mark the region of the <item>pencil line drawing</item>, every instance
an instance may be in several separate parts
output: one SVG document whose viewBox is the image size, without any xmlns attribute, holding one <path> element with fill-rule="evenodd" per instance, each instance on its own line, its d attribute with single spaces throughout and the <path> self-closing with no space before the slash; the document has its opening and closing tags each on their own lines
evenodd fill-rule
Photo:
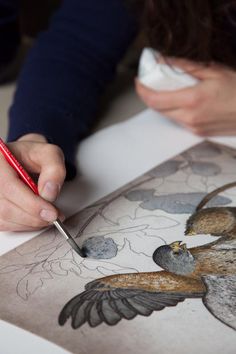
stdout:
<svg viewBox="0 0 236 354">
<path fill-rule="evenodd" d="M 118 333 L 127 347 L 131 348 L 130 339 L 135 334 L 149 341 L 145 333 L 150 333 L 156 346 L 160 338 L 156 337 L 155 326 L 159 320 L 187 303 L 190 311 L 195 302 L 200 313 L 196 312 L 197 324 L 194 329 L 195 333 L 201 333 L 201 320 L 210 321 L 205 315 L 210 312 L 212 320 L 211 327 L 223 323 L 219 330 L 229 339 L 236 326 L 235 319 L 236 305 L 235 301 L 236 267 L 236 227 L 234 221 L 236 198 L 235 188 L 210 197 L 203 209 L 195 211 L 201 201 L 205 201 L 212 191 L 236 180 L 235 150 L 216 144 L 204 142 L 163 163 L 132 182 L 82 210 L 67 220 L 65 224 L 81 248 L 87 248 L 88 258 L 80 258 L 52 227 L 35 238 L 0 257 L 0 295 L 2 300 L 0 304 L 0 318 L 39 335 L 60 345 L 74 353 L 78 353 L 78 346 L 85 353 L 94 351 L 103 330 L 106 337 L 115 339 Z M 109 341 L 109 352 L 117 353 L 116 347 Z M 182 317 L 191 315 L 184 306 Z M 136 354 L 143 352 L 141 348 L 135 348 Z M 100 339 L 99 346 L 104 349 L 104 345 Z M 167 306 L 172 309 L 163 311 Z M 186 334 L 191 329 L 186 327 Z M 149 353 L 156 353 L 156 348 Z M 95 335 L 91 336 L 91 330 Z"/>
</svg>

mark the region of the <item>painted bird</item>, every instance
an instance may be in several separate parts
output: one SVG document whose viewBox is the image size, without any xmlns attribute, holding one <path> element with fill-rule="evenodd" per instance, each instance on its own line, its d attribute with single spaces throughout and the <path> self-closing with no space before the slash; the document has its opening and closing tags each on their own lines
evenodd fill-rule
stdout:
<svg viewBox="0 0 236 354">
<path fill-rule="evenodd" d="M 157 272 L 113 275 L 96 280 L 87 284 L 83 293 L 77 295 L 66 304 L 59 315 L 59 324 L 64 325 L 68 318 L 72 319 L 71 325 L 74 329 L 78 328 L 86 322 L 92 327 L 96 327 L 103 322 L 109 325 L 115 325 L 123 318 L 130 320 L 137 315 L 149 316 L 154 311 L 159 311 L 169 306 L 174 306 L 188 298 L 202 298 L 204 305 L 213 315 L 225 324 L 236 330 L 236 227 L 235 208 L 223 207 L 219 208 L 210 208 L 199 210 L 190 217 L 186 226 L 186 235 L 209 234 L 221 237 L 215 241 L 205 245 L 187 249 L 186 245 L 179 240 L 168 245 L 164 245 L 156 249 L 153 255 L 153 261 L 165 270 Z M 212 191 L 211 196 L 217 194 Z"/>
<path fill-rule="evenodd" d="M 148 316 L 154 311 L 159 311 L 169 306 L 173 306 L 187 298 L 203 298 L 203 302 L 213 315 L 232 328 L 236 329 L 236 249 L 216 249 L 217 242 L 213 244 L 188 249 L 179 240 L 171 244 L 159 247 L 153 254 L 153 259 L 155 263 L 162 267 L 165 271 L 133 274 L 122 274 L 105 277 L 87 284 L 84 292 L 76 296 L 65 305 L 59 316 L 59 324 L 64 325 L 68 318 L 72 317 L 72 326 L 75 330 L 87 321 L 92 328 L 104 322 L 110 325 L 115 325 L 123 318 L 132 320 L 137 314 Z"/>
</svg>

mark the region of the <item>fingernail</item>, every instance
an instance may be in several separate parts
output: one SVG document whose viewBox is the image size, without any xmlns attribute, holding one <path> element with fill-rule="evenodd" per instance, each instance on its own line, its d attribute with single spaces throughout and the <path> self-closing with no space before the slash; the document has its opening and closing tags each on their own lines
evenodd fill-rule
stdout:
<svg viewBox="0 0 236 354">
<path fill-rule="evenodd" d="M 42 211 L 41 209 L 40 215 L 43 220 L 48 222 L 52 222 L 56 220 L 57 219 L 57 215 L 56 212 L 49 210 L 43 209 Z"/>
<path fill-rule="evenodd" d="M 41 193 L 41 197 L 46 200 L 51 202 L 55 201 L 60 190 L 60 185 L 50 181 L 48 181 L 45 185 Z"/>
</svg>

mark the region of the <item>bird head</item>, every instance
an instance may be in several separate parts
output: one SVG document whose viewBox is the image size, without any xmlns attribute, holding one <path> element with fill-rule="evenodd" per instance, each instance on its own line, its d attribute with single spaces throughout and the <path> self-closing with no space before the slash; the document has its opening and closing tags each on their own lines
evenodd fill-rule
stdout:
<svg viewBox="0 0 236 354">
<path fill-rule="evenodd" d="M 154 262 L 165 270 L 176 274 L 185 275 L 189 274 L 193 272 L 195 267 L 195 262 L 194 258 L 187 248 L 185 243 L 183 245 L 181 241 L 176 241 L 168 245 L 164 245 L 157 248 L 153 254 L 153 258 Z"/>
<path fill-rule="evenodd" d="M 185 243 L 182 243 L 182 241 L 176 241 L 170 244 L 169 245 L 173 251 L 174 253 L 178 254 L 182 252 L 182 251 L 184 252 L 188 252 L 187 247 Z"/>
<path fill-rule="evenodd" d="M 214 236 L 219 236 L 223 235 L 228 232 L 234 227 L 235 221 L 235 217 L 229 208 L 222 207 L 208 208 L 200 210 L 194 213 L 188 220 L 186 226 L 185 235 L 190 236 L 198 234 L 210 234 Z"/>
</svg>

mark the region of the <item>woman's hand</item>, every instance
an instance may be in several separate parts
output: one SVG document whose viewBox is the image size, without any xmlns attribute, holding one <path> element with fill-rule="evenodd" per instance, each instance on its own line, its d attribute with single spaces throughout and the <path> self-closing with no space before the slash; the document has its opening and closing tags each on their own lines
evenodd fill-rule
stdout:
<svg viewBox="0 0 236 354">
<path fill-rule="evenodd" d="M 66 172 L 64 162 L 64 157 L 60 148 L 54 145 L 48 144 L 46 140 L 42 135 L 36 134 L 29 134 L 20 138 L 18 141 L 8 144 L 10 150 L 22 164 L 28 172 L 39 174 L 38 187 L 40 196 L 35 195 L 19 178 L 17 174 L 13 169 L 6 161 L 4 157 L 0 155 L 0 231 L 25 231 L 39 229 L 44 227 L 55 220 L 59 217 L 63 219 L 59 212 L 51 203 L 57 198 L 64 180 Z"/>
<path fill-rule="evenodd" d="M 155 91 L 144 86 L 137 79 L 136 86 L 137 92 L 143 101 L 151 108 L 160 112 L 164 115 L 180 124 L 194 133 L 203 136 L 230 135 L 236 135 L 236 71 L 219 65 L 213 64 L 208 66 L 204 66 L 190 61 L 179 59 L 170 59 L 171 64 L 182 69 L 201 81 L 194 86 L 189 88 L 181 89 L 174 91 Z"/>
</svg>

